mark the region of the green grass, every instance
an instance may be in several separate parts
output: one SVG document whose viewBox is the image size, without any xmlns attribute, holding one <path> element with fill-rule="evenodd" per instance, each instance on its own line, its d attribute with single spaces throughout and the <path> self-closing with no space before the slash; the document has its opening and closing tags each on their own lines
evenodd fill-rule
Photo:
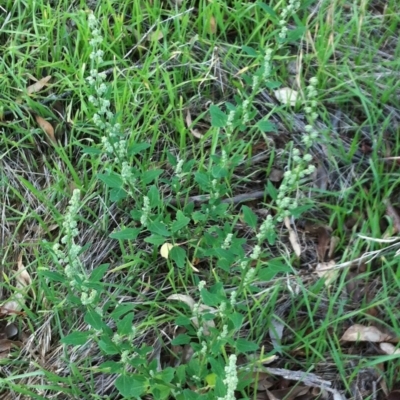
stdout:
<svg viewBox="0 0 400 400">
<path fill-rule="evenodd" d="M 6 1 L 0 8 L 0 179 L 1 231 L 0 332 L 5 350 L 0 353 L 0 391 L 3 399 L 96 399 L 139 398 L 170 399 L 225 398 L 225 368 L 231 354 L 237 354 L 239 381 L 235 398 L 257 399 L 258 380 L 267 367 L 314 373 L 351 399 L 362 388 L 362 398 L 386 398 L 381 383 L 373 394 L 371 381 L 381 379 L 390 390 L 396 387 L 399 363 L 395 355 L 384 355 L 378 343 L 342 341 L 342 334 L 354 323 L 374 327 L 399 337 L 398 292 L 400 277 L 396 247 L 390 239 L 398 234 L 399 180 L 397 157 L 399 152 L 400 7 L 396 1 L 306 1 L 287 22 L 289 39 L 279 45 L 279 15 L 286 2 L 196 1 L 56 1 Z M 91 9 L 98 18 L 104 56 L 97 69 L 104 72 L 113 125 L 118 122 L 129 153 L 121 158 L 104 154 L 101 141 L 105 133 L 92 119 L 97 110 L 89 99 L 94 93 L 87 80 L 93 65 L 88 19 Z M 296 256 L 285 223 L 277 221 L 274 238 L 262 238 L 260 255 L 251 260 L 262 221 L 270 214 L 278 217 L 280 210 L 276 200 L 284 171 L 296 167 L 293 148 L 312 155 L 316 174 L 302 178 L 287 194 L 300 204 L 291 214 L 302 255 Z M 63 226 L 74 189 L 80 190 L 76 243 L 83 247 L 79 257 L 83 274 L 76 287 L 51 248 L 68 232 Z M 317 227 L 325 227 L 336 246 L 331 254 L 339 273 L 330 287 L 314 272 L 317 264 L 331 260 L 320 256 L 323 237 Z M 320 135 L 310 148 L 304 144 L 306 88 L 313 76 L 318 77 L 314 127 Z M 249 100 L 250 121 L 226 134 L 229 111 L 235 107 L 239 121 L 245 100 Z M 294 107 L 279 103 L 273 92 L 280 86 L 299 91 L 302 100 Z M 253 79 L 263 65 L 265 48 L 272 48 L 271 74 L 253 91 Z M 52 124 L 57 144 L 53 143 L 36 121 L 37 115 Z M 52 80 L 37 92 L 27 94 L 27 87 L 50 74 Z M 150 224 L 141 225 L 145 195 L 151 200 Z M 127 161 L 135 180 L 122 183 L 122 161 Z M 97 290 L 95 302 L 83 305 L 81 294 Z M 165 242 L 176 245 L 166 260 L 159 252 Z M 283 326 L 283 335 L 275 343 L 270 333 L 273 326 Z M 211 307 L 196 315 L 190 300 Z M 271 392 L 279 386 L 279 378 L 270 371 Z M 229 233 L 233 234 L 231 248 L 222 248 Z M 248 200 L 225 202 L 248 193 Z M 261 361 L 272 355 L 278 356 L 270 365 Z M 21 277 L 23 267 L 30 276 L 24 282 Z M 236 303 L 230 306 L 231 292 L 236 292 Z M 181 173 L 175 173 L 180 160 L 184 160 Z M 6 310 L 16 298 L 21 305 Z M 206 281 L 206 289 L 199 290 L 199 281 Z M 254 199 L 251 194 L 261 191 L 265 194 Z M 260 130 L 260 120 L 270 123 Z M 70 252 L 70 238 L 64 251 Z"/>
</svg>

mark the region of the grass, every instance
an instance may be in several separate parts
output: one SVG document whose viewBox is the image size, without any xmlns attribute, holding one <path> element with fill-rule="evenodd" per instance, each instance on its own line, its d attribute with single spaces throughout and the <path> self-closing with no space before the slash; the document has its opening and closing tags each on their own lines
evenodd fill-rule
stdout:
<svg viewBox="0 0 400 400">
<path fill-rule="evenodd" d="M 398 311 L 400 274 L 395 237 L 399 233 L 398 168 L 399 139 L 400 7 L 396 1 L 302 1 L 298 12 L 287 18 L 288 38 L 279 42 L 279 16 L 286 2 L 196 1 L 5 1 L 0 8 L 0 157 L 1 251 L 0 390 L 3 399 L 229 398 L 229 363 L 237 356 L 236 398 L 273 398 L 261 391 L 263 383 L 274 394 L 279 387 L 291 391 L 298 383 L 294 372 L 310 372 L 325 381 L 308 398 L 325 395 L 328 381 L 341 398 L 382 399 L 399 385 L 397 355 L 384 353 L 378 341 L 343 341 L 343 333 L 356 324 L 380 329 L 396 345 L 400 332 Z M 97 108 L 89 98 L 97 95 L 87 79 L 94 66 L 105 73 L 106 92 L 98 98 L 110 100 L 111 125 L 121 124 L 112 154 L 105 153 L 101 144 L 106 131 L 93 121 Z M 296 167 L 295 149 L 312 156 L 315 173 L 297 179 L 286 195 L 299 204 L 290 211 L 293 235 L 280 219 L 279 193 L 285 183 L 283 173 Z M 319 136 L 311 146 L 304 144 L 308 84 L 313 76 L 318 77 L 314 126 Z M 93 30 L 87 22 L 91 9 L 100 22 L 102 60 L 96 65 L 91 58 Z M 58 242 L 72 266 L 74 244 L 81 246 L 77 270 L 71 275 L 52 248 Z M 278 102 L 274 91 L 285 86 L 299 92 L 301 99 L 294 107 Z M 65 225 L 74 188 L 80 191 L 78 211 L 70 215 L 77 220 L 77 236 Z M 330 261 L 338 274 L 329 286 L 316 272 L 317 266 Z M 271 73 L 256 86 L 253 78 L 263 71 L 265 48 L 272 49 Z M 275 220 L 274 231 L 256 238 L 268 214 Z M 285 368 L 293 379 L 286 380 L 270 368 Z M 174 245 L 165 259 L 159 252 L 164 243 Z M 117 157 L 114 150 L 121 139 L 127 152 Z M 123 162 L 130 168 L 130 178 L 124 181 Z M 227 122 L 232 109 L 235 117 L 232 129 Z M 250 121 L 243 124 L 246 100 Z M 39 84 L 45 76 L 52 76 L 48 84 Z M 40 87 L 27 93 L 37 79 Z"/>
</svg>

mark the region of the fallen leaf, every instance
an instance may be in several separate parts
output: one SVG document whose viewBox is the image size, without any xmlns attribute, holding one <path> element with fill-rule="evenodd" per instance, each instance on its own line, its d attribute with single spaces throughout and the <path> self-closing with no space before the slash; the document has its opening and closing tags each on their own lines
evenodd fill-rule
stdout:
<svg viewBox="0 0 400 400">
<path fill-rule="evenodd" d="M 193 136 L 199 139 L 203 138 L 204 135 L 200 133 L 201 132 L 197 129 L 193 129 L 192 126 L 192 122 L 191 115 L 189 110 L 187 110 L 186 117 L 186 124 L 190 131 Z"/>
<path fill-rule="evenodd" d="M 160 249 L 160 254 L 163 258 L 168 259 L 169 255 L 169 253 L 174 246 L 173 244 L 167 242 L 163 244 Z"/>
<path fill-rule="evenodd" d="M 177 294 L 173 294 L 168 297 L 167 300 L 176 300 L 181 301 L 188 305 L 192 312 L 196 304 L 195 300 L 191 296 L 187 295 Z M 201 314 L 205 312 L 210 312 L 215 313 L 217 310 L 214 308 L 203 304 L 199 304 L 198 309 L 198 313 Z M 204 335 L 209 335 L 209 327 L 215 328 L 215 324 L 213 320 L 208 320 L 203 323 L 203 331 Z M 197 329 L 200 325 L 197 317 L 192 317 L 191 320 Z"/>
<path fill-rule="evenodd" d="M 40 127 L 46 134 L 49 139 L 55 144 L 57 144 L 57 141 L 54 134 L 54 129 L 52 125 L 47 121 L 43 118 L 37 115 L 35 115 L 36 122 L 37 122 Z"/>
<path fill-rule="evenodd" d="M 289 217 L 285 217 L 284 221 L 285 225 L 289 232 L 289 240 L 295 253 L 297 257 L 300 257 L 301 253 L 301 248 L 298 237 L 297 233 L 294 231 L 290 224 L 290 219 Z"/>
<path fill-rule="evenodd" d="M 331 234 L 330 229 L 325 226 L 319 226 L 317 229 L 318 244 L 317 245 L 317 255 L 320 262 L 324 262 L 325 260 L 326 255 L 329 249 L 330 244 Z"/>
<path fill-rule="evenodd" d="M 275 96 L 279 102 L 286 105 L 288 104 L 291 106 L 295 106 L 297 101 L 300 97 L 298 93 L 298 92 L 286 87 L 282 88 L 274 91 Z"/>
<path fill-rule="evenodd" d="M 279 351 L 283 350 L 281 348 L 281 341 L 283 333 L 284 326 L 285 326 L 283 322 L 282 322 L 276 318 L 272 318 L 271 323 L 271 325 L 269 329 L 269 335 L 271 339 L 272 344 L 275 350 Z"/>
<path fill-rule="evenodd" d="M 209 22 L 209 31 L 211 34 L 215 34 L 217 31 L 217 25 L 216 20 L 214 16 L 211 16 Z"/>
<path fill-rule="evenodd" d="M 330 260 L 332 261 L 326 262 L 318 263 L 316 267 L 315 272 L 319 277 L 325 279 L 325 285 L 328 287 L 333 283 L 336 278 L 338 274 L 338 269 L 335 269 L 336 264 L 334 260 Z"/>
<path fill-rule="evenodd" d="M 46 76 L 33 84 L 27 87 L 27 91 L 28 95 L 39 92 L 43 87 L 47 85 L 48 82 L 51 78 L 51 76 Z"/>
<path fill-rule="evenodd" d="M 375 342 L 380 343 L 378 342 L 390 341 L 394 338 L 382 332 L 377 328 L 373 326 L 364 326 L 359 324 L 355 324 L 346 330 L 341 339 L 343 341 L 364 341 Z"/>
<path fill-rule="evenodd" d="M 383 352 L 389 355 L 396 354 L 400 354 L 400 349 L 395 347 L 393 344 L 385 342 L 379 344 L 380 347 Z"/>
<path fill-rule="evenodd" d="M 269 176 L 269 180 L 272 182 L 281 182 L 283 178 L 284 174 L 284 171 L 279 169 L 272 169 L 270 174 Z"/>
<path fill-rule="evenodd" d="M 389 200 L 386 200 L 386 215 L 393 220 L 393 230 L 395 230 L 391 233 L 395 234 L 400 232 L 400 217 L 397 211 L 392 205 Z"/>
<path fill-rule="evenodd" d="M 1 306 L 0 311 L 2 313 L 7 313 L 18 312 L 21 310 L 22 306 L 25 302 L 24 297 L 25 288 L 31 284 L 31 278 L 29 274 L 26 270 L 22 262 L 22 253 L 20 253 L 18 259 L 16 278 L 17 283 L 16 284 L 16 291 L 14 295 L 5 303 Z"/>
</svg>

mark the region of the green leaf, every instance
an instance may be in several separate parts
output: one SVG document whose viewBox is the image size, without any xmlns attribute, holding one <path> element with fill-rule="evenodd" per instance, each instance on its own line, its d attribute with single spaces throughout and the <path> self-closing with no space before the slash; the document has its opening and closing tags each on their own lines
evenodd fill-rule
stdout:
<svg viewBox="0 0 400 400">
<path fill-rule="evenodd" d="M 277 132 L 277 129 L 275 124 L 267 120 L 261 120 L 257 123 L 257 127 L 263 132 L 266 133 L 273 132 Z"/>
<path fill-rule="evenodd" d="M 126 398 L 134 398 L 139 399 L 142 394 L 146 391 L 146 378 L 138 375 L 122 375 L 117 378 L 115 382 L 115 386 L 118 390 L 120 394 Z"/>
<path fill-rule="evenodd" d="M 277 20 L 278 16 L 274 10 L 273 8 L 262 2 L 257 2 L 257 5 L 264 10 L 267 14 L 271 15 L 275 20 L 276 18 Z"/>
<path fill-rule="evenodd" d="M 223 178 L 227 177 L 228 173 L 228 171 L 225 167 L 217 165 L 214 165 L 212 168 L 211 172 L 213 177 L 216 178 Z"/>
<path fill-rule="evenodd" d="M 235 341 L 235 347 L 238 352 L 243 353 L 248 352 L 252 352 L 258 350 L 259 346 L 255 343 L 242 338 L 240 338 Z"/>
<path fill-rule="evenodd" d="M 97 369 L 102 372 L 111 373 L 115 373 L 120 372 L 123 366 L 121 363 L 113 361 L 106 361 L 98 366 Z"/>
<path fill-rule="evenodd" d="M 243 45 L 242 48 L 243 51 L 247 54 L 253 57 L 258 57 L 259 53 L 253 48 L 249 46 Z"/>
<path fill-rule="evenodd" d="M 117 332 L 122 336 L 127 335 L 127 336 L 131 334 L 132 333 L 133 321 L 134 313 L 132 312 L 126 315 L 125 315 L 121 321 L 117 322 Z"/>
<path fill-rule="evenodd" d="M 107 174 L 97 174 L 97 178 L 100 180 L 104 183 L 110 188 L 116 188 L 118 189 L 123 187 L 123 181 L 120 175 L 118 175 L 114 173 L 109 173 Z"/>
<path fill-rule="evenodd" d="M 133 304 L 119 304 L 112 312 L 110 316 L 116 322 L 124 315 L 129 312 L 133 311 Z"/>
<path fill-rule="evenodd" d="M 61 343 L 69 345 L 77 345 L 75 346 L 83 345 L 86 343 L 91 333 L 86 331 L 87 332 L 80 332 L 76 331 L 66 336 L 61 339 Z"/>
<path fill-rule="evenodd" d="M 141 153 L 145 150 L 150 147 L 150 144 L 146 143 L 136 143 L 129 147 L 128 151 L 128 155 L 133 155 Z"/>
<path fill-rule="evenodd" d="M 102 154 L 102 151 L 100 149 L 93 147 L 84 147 L 83 146 L 82 151 L 83 154 L 98 155 Z"/>
<path fill-rule="evenodd" d="M 272 280 L 278 273 L 285 273 L 292 272 L 292 270 L 290 266 L 280 260 L 276 259 L 271 260 L 267 262 L 267 266 L 266 268 L 262 268 L 259 270 L 257 275 L 259 280 L 266 282 L 268 282 Z"/>
<path fill-rule="evenodd" d="M 154 185 L 152 185 L 149 190 L 147 194 L 147 196 L 149 199 L 150 204 L 151 208 L 155 208 L 161 205 L 161 202 L 159 193 L 159 189 Z"/>
<path fill-rule="evenodd" d="M 297 27 L 296 29 L 288 31 L 287 40 L 292 42 L 297 41 L 304 36 L 305 32 L 306 32 L 306 28 L 304 26 L 302 27 Z"/>
<path fill-rule="evenodd" d="M 135 240 L 141 231 L 141 229 L 139 228 L 125 228 L 120 231 L 111 233 L 109 236 L 110 238 L 122 240 Z"/>
<path fill-rule="evenodd" d="M 167 367 L 158 373 L 157 376 L 159 378 L 164 382 L 169 383 L 171 382 L 173 378 L 175 373 L 175 369 L 171 367 Z"/>
<path fill-rule="evenodd" d="M 164 236 L 156 235 L 152 235 L 144 239 L 144 242 L 152 244 L 156 246 L 159 246 L 165 243 L 165 238 Z"/>
<path fill-rule="evenodd" d="M 162 222 L 158 221 L 153 221 L 155 222 L 150 223 L 148 227 L 149 231 L 153 234 L 167 237 L 171 236 L 171 234 L 168 230 L 166 226 Z"/>
<path fill-rule="evenodd" d="M 121 188 L 112 188 L 110 192 L 110 200 L 113 202 L 117 202 L 126 198 L 127 198 L 127 194 L 125 190 Z"/>
<path fill-rule="evenodd" d="M 219 306 L 219 305 L 223 299 L 222 300 L 221 296 L 211 293 L 206 289 L 202 289 L 201 292 L 201 296 L 202 300 L 205 305 L 213 307 L 215 306 Z"/>
<path fill-rule="evenodd" d="M 217 106 L 213 105 L 211 105 L 209 110 L 211 115 L 211 123 L 213 127 L 220 128 L 225 127 L 227 123 L 228 116 L 221 110 Z"/>
<path fill-rule="evenodd" d="M 174 221 L 171 225 L 171 229 L 174 234 L 176 232 L 188 225 L 190 221 L 190 218 L 186 217 L 182 211 L 178 210 L 176 216 L 176 221 Z"/>
<path fill-rule="evenodd" d="M 98 343 L 99 348 L 106 354 L 109 355 L 115 355 L 120 353 L 120 351 L 118 347 L 113 343 L 109 337 L 103 335 L 101 340 Z"/>
<path fill-rule="evenodd" d="M 235 313 L 229 315 L 229 318 L 233 324 L 234 328 L 237 330 L 241 328 L 242 327 L 243 319 L 244 319 L 242 314 L 238 313 L 235 312 Z"/>
<path fill-rule="evenodd" d="M 169 257 L 176 263 L 179 268 L 184 268 L 186 264 L 186 251 L 182 248 L 178 246 L 174 246 L 171 250 L 169 254 Z"/>
<path fill-rule="evenodd" d="M 204 189 L 208 188 L 208 187 L 210 183 L 210 175 L 202 172 L 196 172 L 195 175 L 195 181 Z"/>
<path fill-rule="evenodd" d="M 191 324 L 191 319 L 185 316 L 180 316 L 175 319 L 175 324 L 179 326 L 190 326 Z"/>
<path fill-rule="evenodd" d="M 96 268 L 91 272 L 89 280 L 91 282 L 100 282 L 109 268 L 110 264 L 108 263 L 104 264 L 103 264 Z"/>
<path fill-rule="evenodd" d="M 243 217 L 246 224 L 250 226 L 251 228 L 256 229 L 258 219 L 256 215 L 249 207 L 244 205 L 245 206 L 242 206 Z"/>
<path fill-rule="evenodd" d="M 85 315 L 84 317 L 84 321 L 93 328 L 97 330 L 102 330 L 102 329 L 104 326 L 104 322 L 103 322 L 101 317 L 97 312 L 93 310 L 89 310 Z"/>
<path fill-rule="evenodd" d="M 178 336 L 171 341 L 171 344 L 175 346 L 178 345 L 182 345 L 189 344 L 191 339 L 189 335 L 185 334 L 179 334 Z"/>
<path fill-rule="evenodd" d="M 149 170 L 144 172 L 141 177 L 141 181 L 146 184 L 150 184 L 164 172 L 162 169 L 156 169 L 154 170 Z"/>
<path fill-rule="evenodd" d="M 54 271 L 39 270 L 39 275 L 45 277 L 51 281 L 54 282 L 59 282 L 63 283 L 66 282 L 66 276 L 58 272 Z"/>
</svg>

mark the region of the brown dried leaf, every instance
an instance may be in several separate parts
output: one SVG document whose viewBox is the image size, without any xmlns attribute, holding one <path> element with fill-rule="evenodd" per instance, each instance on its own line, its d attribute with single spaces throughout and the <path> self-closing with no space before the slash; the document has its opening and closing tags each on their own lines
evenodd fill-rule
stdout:
<svg viewBox="0 0 400 400">
<path fill-rule="evenodd" d="M 381 349 L 384 353 L 389 355 L 396 354 L 400 354 L 400 349 L 395 347 L 393 344 L 385 342 L 384 342 L 379 345 Z"/>
<path fill-rule="evenodd" d="M 334 260 L 330 260 L 332 261 L 319 263 L 318 262 L 315 272 L 320 278 L 324 278 L 325 280 L 325 285 L 328 287 L 333 283 L 336 278 L 338 274 L 338 269 L 334 269 L 336 264 Z"/>
<path fill-rule="evenodd" d="M 386 202 L 386 215 L 393 220 L 393 227 L 394 229 L 393 234 L 399 233 L 400 231 L 400 217 L 397 211 L 392 205 L 388 199 Z"/>
<path fill-rule="evenodd" d="M 209 31 L 211 34 L 215 34 L 217 31 L 217 25 L 216 20 L 214 16 L 212 16 L 210 17 L 209 26 Z"/>
<path fill-rule="evenodd" d="M 269 176 L 269 180 L 272 182 L 281 182 L 283 178 L 284 174 L 284 171 L 279 169 L 273 168 L 275 169 L 272 169 L 270 174 Z"/>
<path fill-rule="evenodd" d="M 383 333 L 377 328 L 373 326 L 364 326 L 359 324 L 355 324 L 346 330 L 341 339 L 341 340 L 346 341 L 364 341 L 375 342 L 380 343 L 378 342 L 390 341 L 394 339 L 394 338 L 387 334 Z"/>
<path fill-rule="evenodd" d="M 289 217 L 285 217 L 284 221 L 285 225 L 289 232 L 289 240 L 295 253 L 297 257 L 300 257 L 301 253 L 301 248 L 298 237 L 297 233 L 294 231 L 290 224 L 290 219 Z"/>
<path fill-rule="evenodd" d="M 186 124 L 190 131 L 193 136 L 199 139 L 203 138 L 203 134 L 200 133 L 198 129 L 193 129 L 192 126 L 192 122 L 191 115 L 189 109 L 187 110 L 186 119 Z"/>
<path fill-rule="evenodd" d="M 326 254 L 329 249 L 331 238 L 331 232 L 329 228 L 325 226 L 319 226 L 317 229 L 317 236 L 318 240 L 317 251 L 317 255 L 320 262 L 324 262 L 325 260 Z"/>
<path fill-rule="evenodd" d="M 27 91 L 28 95 L 39 92 L 43 87 L 47 85 L 52 76 L 46 76 L 33 84 L 27 87 Z"/>
<path fill-rule="evenodd" d="M 53 126 L 47 121 L 43 118 L 37 115 L 35 115 L 36 122 L 37 122 L 40 127 L 46 134 L 49 139 L 55 144 L 57 144 L 57 141 L 55 137 L 54 130 Z"/>
</svg>

